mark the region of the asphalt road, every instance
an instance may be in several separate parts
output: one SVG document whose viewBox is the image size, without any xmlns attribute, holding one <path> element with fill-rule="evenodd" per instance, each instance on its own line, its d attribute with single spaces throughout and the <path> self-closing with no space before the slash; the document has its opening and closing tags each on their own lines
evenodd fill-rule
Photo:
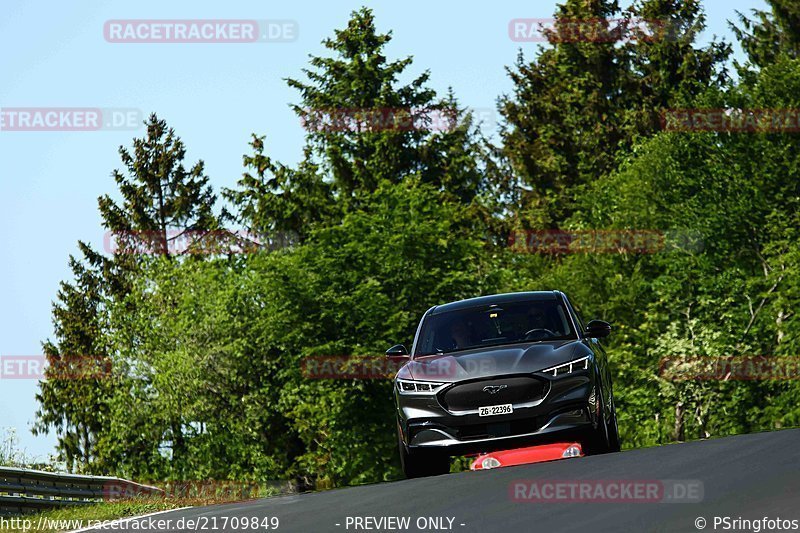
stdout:
<svg viewBox="0 0 800 533">
<path fill-rule="evenodd" d="M 761 523 L 735 529 L 735 519 L 761 520 L 765 517 L 793 521 L 800 529 L 800 429 L 746 435 L 546 463 L 455 474 L 224 505 L 188 509 L 161 514 L 151 519 L 172 520 L 172 527 L 161 531 L 197 531 L 204 523 L 207 531 L 221 531 L 227 519 L 226 531 L 248 531 L 232 517 L 278 518 L 278 531 L 326 532 L 363 531 L 446 531 L 469 532 L 518 531 L 698 531 L 696 519 L 703 517 L 706 531 L 767 531 L 770 524 Z M 116 531 L 152 531 L 153 524 L 127 522 Z M 593 498 L 604 497 L 613 501 L 569 501 L 571 494 Z M 390 517 L 409 518 L 408 523 L 366 521 L 367 516 L 378 520 Z M 727 530 L 723 521 L 714 528 L 714 517 L 730 517 Z M 580 481 L 593 492 L 581 492 L 572 481 Z M 791 528 L 791 522 L 783 522 L 782 529 Z M 514 501 L 514 494 L 527 500 Z M 629 501 L 618 501 L 624 495 Z"/>
</svg>

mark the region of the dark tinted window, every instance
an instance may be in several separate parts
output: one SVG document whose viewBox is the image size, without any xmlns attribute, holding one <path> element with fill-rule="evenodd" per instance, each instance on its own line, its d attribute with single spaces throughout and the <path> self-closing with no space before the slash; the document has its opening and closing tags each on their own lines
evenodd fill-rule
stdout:
<svg viewBox="0 0 800 533">
<path fill-rule="evenodd" d="M 571 339 L 576 337 L 566 310 L 558 300 L 540 300 L 508 303 L 470 308 L 430 315 L 423 323 L 415 356 L 453 352 L 477 347 L 498 345 L 511 343 L 550 340 Z"/>
</svg>

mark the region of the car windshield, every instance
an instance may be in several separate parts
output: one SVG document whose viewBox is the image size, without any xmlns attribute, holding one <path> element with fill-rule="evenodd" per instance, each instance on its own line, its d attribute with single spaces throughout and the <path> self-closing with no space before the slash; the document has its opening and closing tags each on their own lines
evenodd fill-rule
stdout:
<svg viewBox="0 0 800 533">
<path fill-rule="evenodd" d="M 536 300 L 481 306 L 434 314 L 426 318 L 421 329 L 418 345 L 415 351 L 416 356 L 455 352 L 473 348 L 523 342 L 572 339 L 576 338 L 572 324 L 563 305 L 558 300 Z"/>
</svg>

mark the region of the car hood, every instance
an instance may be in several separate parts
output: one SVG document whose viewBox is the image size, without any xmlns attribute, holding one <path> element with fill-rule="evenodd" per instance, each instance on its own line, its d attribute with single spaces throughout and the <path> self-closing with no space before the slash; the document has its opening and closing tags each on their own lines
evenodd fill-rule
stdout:
<svg viewBox="0 0 800 533">
<path fill-rule="evenodd" d="M 447 354 L 419 357 L 408 362 L 398 373 L 397 377 L 440 382 L 450 382 L 509 374 L 530 373 L 536 372 L 589 355 L 592 351 L 579 340 L 569 340 L 505 345 L 473 349 Z"/>
</svg>

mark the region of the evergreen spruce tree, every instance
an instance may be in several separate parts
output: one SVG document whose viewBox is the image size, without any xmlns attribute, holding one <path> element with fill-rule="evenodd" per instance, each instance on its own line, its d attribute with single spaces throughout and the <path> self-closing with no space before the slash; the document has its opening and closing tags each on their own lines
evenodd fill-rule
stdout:
<svg viewBox="0 0 800 533">
<path fill-rule="evenodd" d="M 762 67 L 773 63 L 779 55 L 784 54 L 793 59 L 800 57 L 800 4 L 795 0 L 765 0 L 770 10 L 752 10 L 753 19 L 748 19 L 745 14 L 738 13 L 741 26 L 731 25 L 732 29 L 752 64 L 758 67 Z"/>
<path fill-rule="evenodd" d="M 575 199 L 587 184 L 612 171 L 637 140 L 655 134 L 660 128 L 660 118 L 664 108 L 676 105 L 687 105 L 695 96 L 726 79 L 721 65 L 729 53 L 729 46 L 715 42 L 705 48 L 695 47 L 696 36 L 706 26 L 697 0 L 639 0 L 624 13 L 614 0 L 566 0 L 556 11 L 554 29 L 547 32 L 549 44 L 534 60 L 527 60 L 521 53 L 514 68 L 507 70 L 514 84 L 513 93 L 500 98 L 500 110 L 506 121 L 502 136 L 503 154 L 509 163 L 516 183 L 514 211 L 519 214 L 521 224 L 539 228 L 558 227 L 577 211 Z M 606 25 L 593 32 L 575 33 L 576 21 L 587 21 L 588 26 Z"/>
<path fill-rule="evenodd" d="M 441 100 L 428 85 L 430 75 L 427 70 L 403 86 L 397 80 L 411 65 L 412 57 L 391 61 L 386 58 L 384 49 L 392 33 L 382 34 L 377 31 L 372 10 L 364 8 L 353 13 L 347 27 L 322 42 L 331 53 L 330 57 L 310 57 L 310 68 L 303 69 L 306 80 L 290 78 L 286 82 L 300 92 L 300 103 L 292 106 L 307 130 L 303 161 L 295 168 L 289 168 L 264 155 L 264 139 L 255 135 L 251 143 L 252 153 L 244 158 L 246 170 L 236 189 L 223 192 L 235 207 L 238 221 L 259 232 L 290 231 L 304 239 L 312 227 L 339 224 L 347 211 L 368 208 L 370 197 L 381 183 L 397 184 L 415 175 L 463 204 L 470 204 L 487 185 L 480 166 L 485 162 L 484 146 L 471 113 L 460 107 L 452 93 Z"/>
<path fill-rule="evenodd" d="M 98 201 L 104 227 L 115 234 L 122 254 L 143 251 L 147 253 L 171 256 L 174 249 L 184 249 L 183 245 L 177 246 L 176 242 L 186 241 L 188 248 L 210 230 L 217 229 L 218 222 L 213 213 L 213 206 L 216 199 L 205 175 L 203 162 L 199 161 L 187 170 L 183 163 L 185 156 L 185 145 L 163 119 L 152 114 L 145 123 L 147 131 L 144 138 L 134 139 L 132 151 L 120 146 L 119 152 L 127 173 L 115 170 L 113 175 L 123 202 L 119 205 L 107 195 L 100 197 Z"/>
<path fill-rule="evenodd" d="M 75 279 L 73 283 L 61 282 L 57 302 L 53 304 L 53 322 L 56 341 L 47 340 L 43 346 L 48 365 L 45 371 L 45 379 L 39 382 L 37 419 L 34 429 L 34 434 L 45 434 L 54 431 L 57 436 L 57 450 L 71 471 L 90 471 L 92 461 L 96 458 L 95 448 L 98 438 L 108 423 L 107 409 L 113 386 L 113 370 L 105 336 L 103 264 L 106 260 L 86 244 L 79 241 L 79 247 L 84 257 L 80 260 L 70 255 L 69 265 Z"/>
</svg>

